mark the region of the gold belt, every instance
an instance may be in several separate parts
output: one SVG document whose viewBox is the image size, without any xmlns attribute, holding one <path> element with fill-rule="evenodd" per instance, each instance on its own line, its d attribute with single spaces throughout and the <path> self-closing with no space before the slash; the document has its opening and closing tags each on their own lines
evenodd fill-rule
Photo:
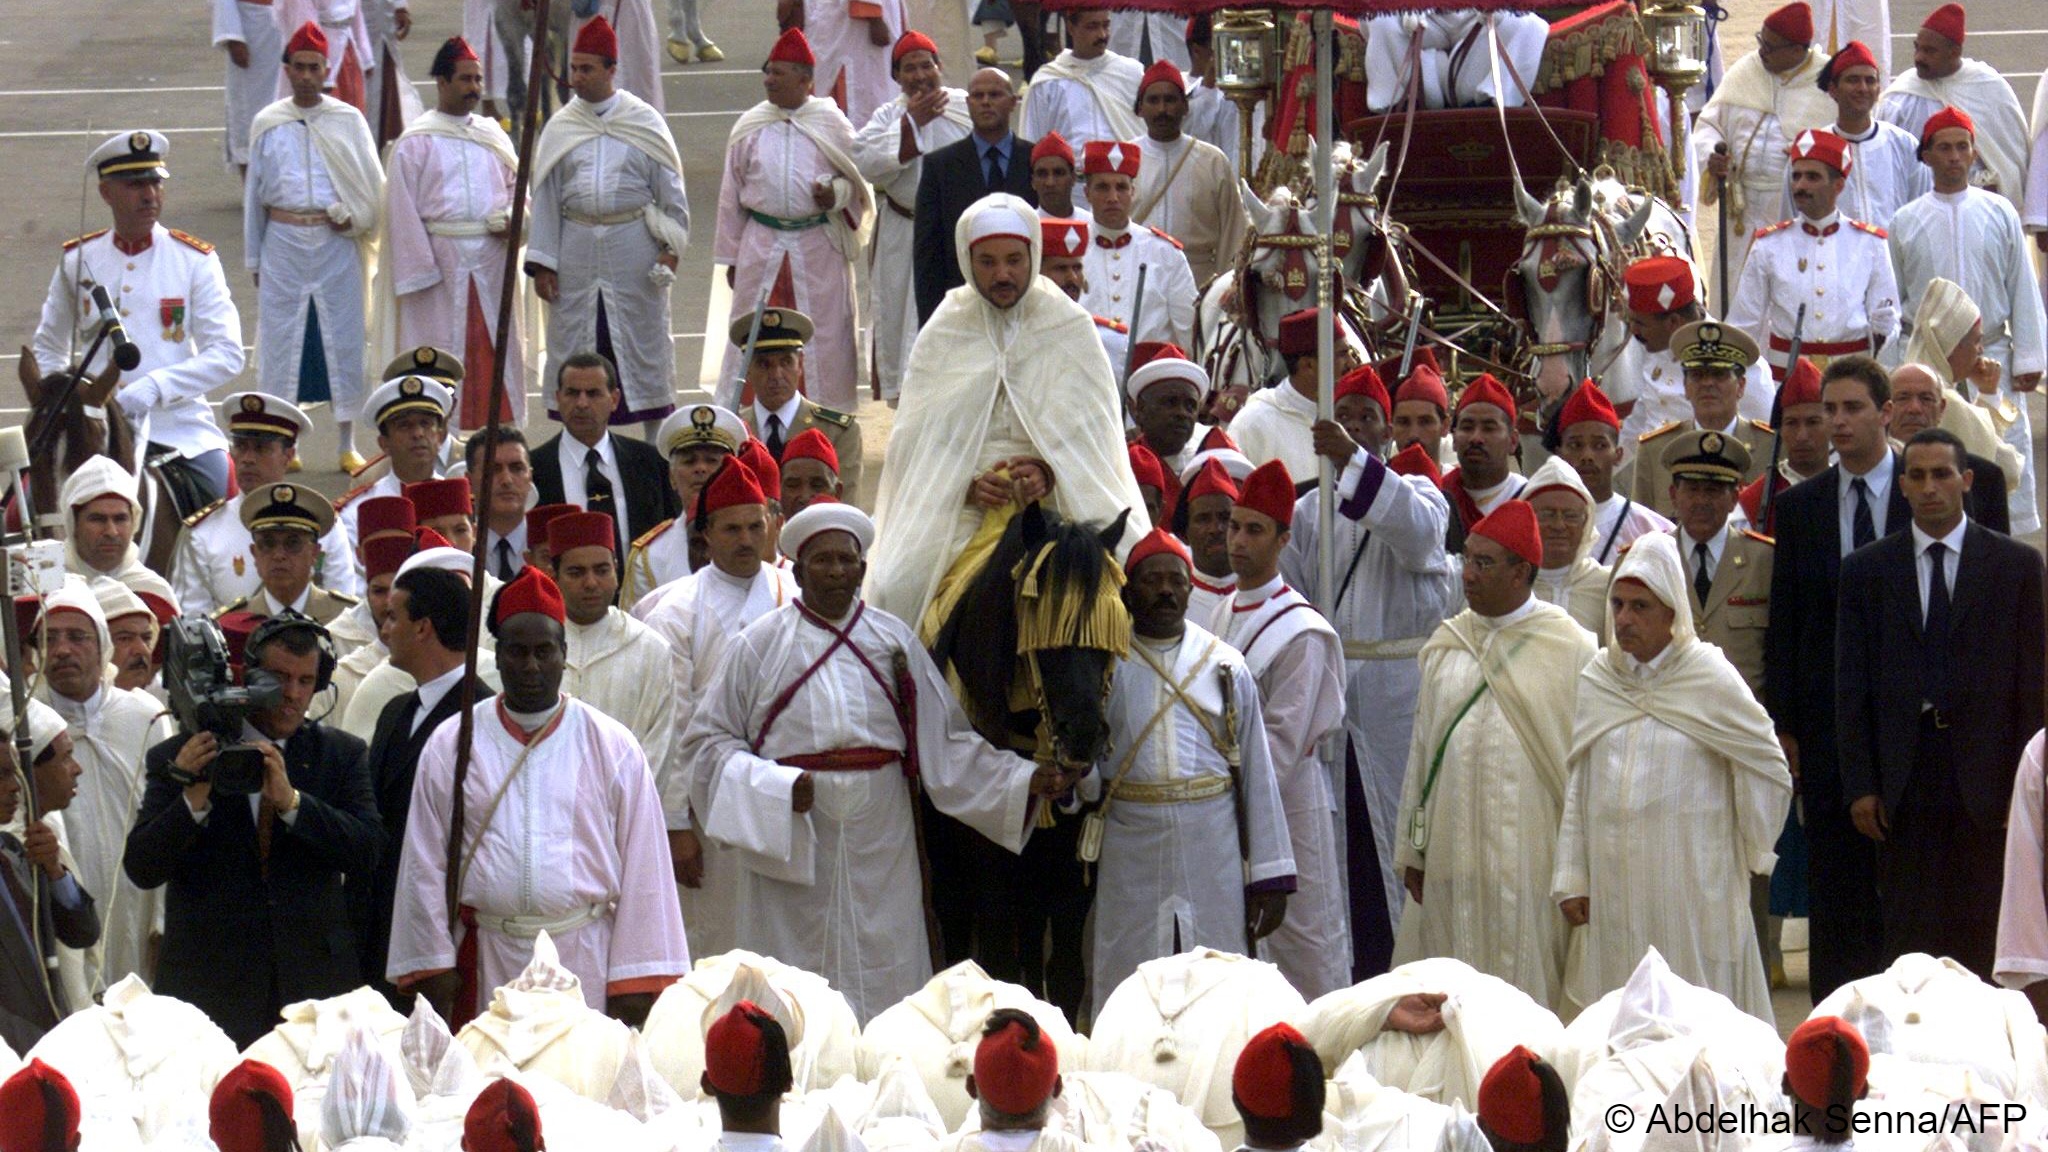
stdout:
<svg viewBox="0 0 2048 1152">
<path fill-rule="evenodd" d="M 562 212 L 564 218 L 574 223 L 589 226 L 602 226 L 628 223 L 642 218 L 642 210 L 637 208 L 603 214 L 593 214 L 567 209 Z"/>
<path fill-rule="evenodd" d="M 280 208 L 273 207 L 268 209 L 267 214 L 270 221 L 305 226 L 329 226 L 332 220 L 324 213 L 302 213 Z"/>
<path fill-rule="evenodd" d="M 1115 797 L 1119 802 L 1152 805 L 1165 805 L 1196 802 L 1225 794 L 1231 790 L 1231 780 L 1226 776 L 1208 776 L 1198 778 L 1159 782 L 1124 782 L 1114 786 Z"/>
</svg>

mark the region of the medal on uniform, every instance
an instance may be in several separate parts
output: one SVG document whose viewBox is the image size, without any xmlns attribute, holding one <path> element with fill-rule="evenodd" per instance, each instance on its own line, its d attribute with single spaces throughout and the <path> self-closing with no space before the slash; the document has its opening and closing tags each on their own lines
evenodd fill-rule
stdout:
<svg viewBox="0 0 2048 1152">
<path fill-rule="evenodd" d="M 238 578 L 243 577 L 245 570 L 245 557 L 239 554 L 233 557 L 231 564 L 234 575 Z"/>
<path fill-rule="evenodd" d="M 185 339 L 185 329 L 186 303 L 183 298 L 165 297 L 160 302 L 160 319 L 164 332 L 164 339 L 171 343 L 182 343 Z"/>
</svg>

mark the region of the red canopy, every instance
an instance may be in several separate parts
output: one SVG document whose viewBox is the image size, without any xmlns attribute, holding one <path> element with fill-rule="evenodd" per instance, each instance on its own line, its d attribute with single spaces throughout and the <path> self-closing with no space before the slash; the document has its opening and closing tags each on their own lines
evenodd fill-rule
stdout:
<svg viewBox="0 0 2048 1152">
<path fill-rule="evenodd" d="M 1103 8 L 1174 13 L 1189 16 L 1208 14 L 1227 8 L 1257 7 L 1300 10 L 1327 9 L 1340 15 L 1366 17 L 1394 12 L 1439 9 L 1450 7 L 1465 9 L 1528 9 L 1530 0 L 1458 0 L 1452 5 L 1443 0 L 1259 0 L 1255 3 L 1250 0 L 1044 0 L 1042 8 L 1052 11 L 1085 8 Z"/>
</svg>

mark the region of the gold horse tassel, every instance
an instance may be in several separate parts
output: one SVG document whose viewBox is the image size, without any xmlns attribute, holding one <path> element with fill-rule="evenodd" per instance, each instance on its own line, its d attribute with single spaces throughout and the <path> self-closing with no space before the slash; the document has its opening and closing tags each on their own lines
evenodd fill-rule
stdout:
<svg viewBox="0 0 2048 1152">
<path fill-rule="evenodd" d="M 1082 648 L 1110 652 L 1120 660 L 1128 655 L 1132 621 L 1119 593 L 1126 579 L 1115 565 L 1105 567 L 1095 595 L 1084 604 L 1078 598 L 1044 596 L 1039 581 L 1052 550 L 1048 547 L 1020 564 L 1017 649 L 1020 654 L 1060 648 Z"/>
</svg>

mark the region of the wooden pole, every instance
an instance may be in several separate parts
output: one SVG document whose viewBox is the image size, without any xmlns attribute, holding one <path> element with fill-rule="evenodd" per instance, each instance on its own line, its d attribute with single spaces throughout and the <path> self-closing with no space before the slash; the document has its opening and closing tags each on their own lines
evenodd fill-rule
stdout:
<svg viewBox="0 0 2048 1152">
<path fill-rule="evenodd" d="M 494 343 L 490 390 L 480 467 L 469 474 L 473 504 L 488 510 L 491 471 L 499 441 L 500 411 L 507 410 L 505 370 L 514 299 L 521 270 L 518 260 L 526 223 L 527 196 L 543 86 L 547 79 L 546 56 L 550 0 L 533 0 L 534 25 L 527 90 L 507 236 L 507 247 Z M 458 926 L 465 815 L 464 790 L 470 765 L 474 736 L 474 708 L 487 567 L 487 532 L 478 531 L 475 540 L 471 574 L 471 598 L 465 652 L 465 674 L 459 689 L 460 704 L 446 863 L 446 905 L 451 932 Z"/>
</svg>

